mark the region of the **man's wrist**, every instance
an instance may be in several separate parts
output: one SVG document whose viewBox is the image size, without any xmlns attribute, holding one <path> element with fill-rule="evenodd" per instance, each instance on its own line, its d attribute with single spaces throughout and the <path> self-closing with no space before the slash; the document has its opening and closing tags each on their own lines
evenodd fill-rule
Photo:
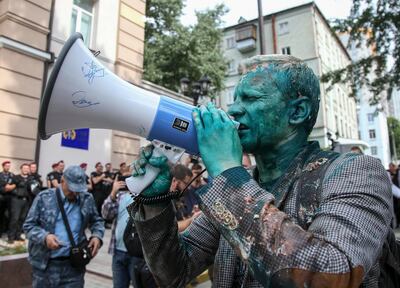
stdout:
<svg viewBox="0 0 400 288">
<path fill-rule="evenodd" d="M 94 238 L 97 238 L 95 239 L 99 240 L 100 244 L 100 247 L 102 247 L 103 243 L 102 239 L 98 236 L 96 235 L 92 235 L 91 237 L 90 235 L 89 242 Z"/>
<path fill-rule="evenodd" d="M 226 163 L 214 168 L 209 170 L 210 176 L 212 176 L 214 178 L 218 176 L 223 173 L 223 172 L 232 168 L 239 167 L 243 166 L 242 165 L 237 163 L 231 162 L 230 163 Z"/>
</svg>

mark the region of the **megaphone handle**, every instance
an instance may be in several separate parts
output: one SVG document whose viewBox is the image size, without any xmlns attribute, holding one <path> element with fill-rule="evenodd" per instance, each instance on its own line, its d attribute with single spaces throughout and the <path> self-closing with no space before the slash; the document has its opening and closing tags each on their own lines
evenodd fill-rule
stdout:
<svg viewBox="0 0 400 288">
<path fill-rule="evenodd" d="M 125 180 L 127 186 L 129 190 L 133 195 L 134 197 L 138 195 L 149 185 L 154 181 L 158 174 L 160 170 L 152 165 L 147 164 L 145 167 L 146 172 L 144 175 L 135 177 L 130 177 Z M 164 155 L 168 158 L 169 162 L 175 164 L 180 158 L 183 154 L 185 150 L 181 148 L 169 145 L 169 144 L 157 140 L 153 140 L 152 143 L 155 146 L 152 153 L 152 157 L 159 157 Z"/>
<path fill-rule="evenodd" d="M 146 164 L 145 169 L 146 173 L 145 174 L 141 176 L 133 177 L 132 176 L 126 179 L 126 184 L 130 192 L 135 196 L 139 195 L 144 189 L 154 181 L 160 171 L 160 169 L 148 164 Z M 152 156 L 157 157 L 162 156 L 162 153 L 156 148 L 154 148 Z"/>
</svg>

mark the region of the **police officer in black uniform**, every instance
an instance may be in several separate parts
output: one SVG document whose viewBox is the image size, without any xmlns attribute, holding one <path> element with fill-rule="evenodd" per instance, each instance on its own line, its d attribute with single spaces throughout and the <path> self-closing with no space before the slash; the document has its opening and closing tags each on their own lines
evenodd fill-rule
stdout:
<svg viewBox="0 0 400 288">
<path fill-rule="evenodd" d="M 11 193 L 15 188 L 15 184 L 13 184 L 13 180 L 14 174 L 10 170 L 11 166 L 11 162 L 7 160 L 2 163 L 3 170 L 0 174 L 0 235 L 8 232 L 9 223 L 10 217 L 10 207 Z"/>
<path fill-rule="evenodd" d="M 63 160 L 60 161 L 52 165 L 53 171 L 48 174 L 47 177 L 48 187 L 51 188 L 56 188 L 60 185 L 61 181 L 61 178 L 63 174 L 64 167 L 65 165 Z"/>
<path fill-rule="evenodd" d="M 112 168 L 111 163 L 106 163 L 105 166 L 105 170 L 104 175 L 105 173 L 105 177 L 103 180 L 103 186 L 105 191 L 104 191 L 107 197 L 111 193 L 112 187 L 114 180 L 115 175 L 114 174 L 112 171 Z"/>
<path fill-rule="evenodd" d="M 28 211 L 31 198 L 30 194 L 28 190 L 29 180 L 29 164 L 25 163 L 20 166 L 21 174 L 16 175 L 13 179 L 13 183 L 16 187 L 11 194 L 11 208 L 10 221 L 8 235 L 8 242 L 12 243 L 15 241 L 19 241 L 23 240 L 21 237 L 22 230 L 22 226 Z"/>
<path fill-rule="evenodd" d="M 53 163 L 52 166 L 53 171 L 47 174 L 47 187 L 50 188 L 57 188 L 59 183 L 58 180 L 59 176 L 58 175 L 57 169 L 58 163 Z"/>
<path fill-rule="evenodd" d="M 103 184 L 103 180 L 107 177 L 103 171 L 103 166 L 101 162 L 97 162 L 95 166 L 95 171 L 91 173 L 91 179 L 93 190 L 93 196 L 100 216 L 101 214 L 101 208 L 104 201 L 107 197 L 105 193 L 105 188 Z"/>
<path fill-rule="evenodd" d="M 30 170 L 29 177 L 29 184 L 28 189 L 30 193 L 33 202 L 34 197 L 42 190 L 43 184 L 41 179 L 41 175 L 37 173 L 37 165 L 35 162 L 31 162 L 29 165 Z"/>
</svg>

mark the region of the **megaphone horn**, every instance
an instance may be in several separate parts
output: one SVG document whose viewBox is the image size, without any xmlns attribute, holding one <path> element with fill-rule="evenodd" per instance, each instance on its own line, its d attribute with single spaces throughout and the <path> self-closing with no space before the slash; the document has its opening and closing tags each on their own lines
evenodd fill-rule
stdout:
<svg viewBox="0 0 400 288">
<path fill-rule="evenodd" d="M 162 96 L 130 84 L 118 77 L 102 65 L 84 45 L 81 33 L 75 33 L 67 41 L 61 51 L 50 76 L 41 103 L 39 118 L 39 135 L 43 140 L 58 132 L 79 128 L 97 128 L 118 130 L 134 134 L 145 138 L 150 141 L 155 139 L 184 149 L 189 153 L 195 155 L 199 154 L 195 130 L 191 113 L 194 107 L 166 96 Z"/>
</svg>

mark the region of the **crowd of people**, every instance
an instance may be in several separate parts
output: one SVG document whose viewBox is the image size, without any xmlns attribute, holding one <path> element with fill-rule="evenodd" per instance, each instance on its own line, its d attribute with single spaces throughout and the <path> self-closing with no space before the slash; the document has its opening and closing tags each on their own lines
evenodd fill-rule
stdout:
<svg viewBox="0 0 400 288">
<path fill-rule="evenodd" d="M 318 142 L 307 140 L 317 119 L 320 96 L 319 79 L 301 60 L 289 55 L 260 55 L 246 60 L 243 67 L 244 73 L 235 90 L 235 100 L 228 112 L 240 125 L 235 125 L 226 113 L 210 103 L 193 109 L 193 123 L 202 160 L 210 179 L 202 178 L 203 167 L 197 163 L 167 165 L 167 157 L 152 155 L 153 146 L 143 147 L 132 165 L 132 172 L 123 162 L 117 175 L 113 173 L 111 164 L 97 163 L 89 178 L 86 173 L 87 165 L 71 166 L 64 171 L 64 163 L 60 160 L 48 176 L 48 189 L 36 195 L 27 189 L 23 191 L 18 187 L 32 186 L 28 179 L 34 177 L 29 165 L 22 164 L 20 178 L 9 174 L 9 163 L 3 163 L 3 175 L 7 175 L 2 195 L 11 195 L 9 232 L 11 242 L 21 237 L 20 224 L 28 207 L 32 204 L 23 227 L 29 241 L 29 259 L 33 269 L 33 287 L 83 287 L 85 267 L 90 257 L 94 257 L 101 246 L 105 228 L 104 220 L 112 222 L 109 252 L 112 256 L 113 287 L 157 287 L 184 287 L 213 264 L 212 287 L 397 287 L 400 282 L 400 246 L 391 227 L 393 220 L 392 198 L 399 183 L 399 172 L 394 163 L 386 172 L 379 159 L 361 154 L 362 150 L 342 154 L 321 149 Z M 160 170 L 153 182 L 134 200 L 127 191 L 125 177 L 146 175 L 145 166 L 150 165 Z M 245 152 L 254 155 L 256 167 L 251 167 Z M 87 239 L 82 231 L 90 230 L 91 236 Z M 178 194 L 182 198 L 171 201 Z M 65 247 L 75 247 L 69 251 Z"/>
<path fill-rule="evenodd" d="M 112 264 L 114 287 L 128 287 L 131 282 L 136 287 L 156 287 L 154 280 L 145 263 L 143 257 L 134 257 L 128 252 L 123 239 L 129 216 L 126 208 L 133 200 L 128 191 L 125 180 L 132 175 L 129 165 L 121 163 L 117 171 L 112 169 L 111 163 L 103 164 L 99 162 L 94 165 L 94 171 L 89 174 L 87 172 L 88 167 L 87 163 L 82 163 L 78 166 L 69 166 L 79 168 L 83 174 L 86 191 L 92 194 L 94 207 L 97 213 L 91 216 L 100 221 L 97 216 L 101 217 L 103 228 L 111 228 L 111 239 L 108 250 L 113 258 Z M 20 165 L 20 174 L 16 175 L 10 171 L 12 163 L 8 160 L 2 163 L 2 171 L 0 175 L 0 232 L 7 235 L 9 244 L 20 245 L 28 238 L 32 236 L 33 227 L 38 220 L 34 216 L 39 204 L 34 202 L 35 198 L 41 191 L 45 190 L 36 202 L 46 201 L 42 198 L 51 191 L 63 191 L 67 200 L 68 182 L 69 177 L 65 173 L 65 162 L 61 160 L 52 165 L 52 169 L 43 180 L 37 171 L 37 164 L 33 162 Z M 172 181 L 169 191 L 184 192 L 180 198 L 174 201 L 180 231 L 184 231 L 191 223 L 197 217 L 201 214 L 198 203 L 194 195 L 194 191 L 207 184 L 207 179 L 200 175 L 204 170 L 201 164 L 194 160 L 186 163 L 174 165 L 171 169 Z M 69 243 L 68 234 L 58 231 L 54 231 L 54 235 L 46 236 L 45 241 L 47 247 L 51 252 L 49 265 L 57 260 L 67 258 L 60 252 L 53 251 L 62 251 Z M 56 213 L 55 222 L 64 227 L 60 213 Z M 34 278 L 34 286 L 40 286 L 41 282 Z M 51 272 L 57 274 L 57 264 Z M 71 212 L 71 208 L 66 206 L 67 214 Z M 71 277 L 81 279 L 81 275 Z M 22 232 L 25 221 L 24 229 L 27 236 Z M 56 226 L 52 230 L 61 230 Z M 38 265 L 37 273 L 41 273 Z M 147 271 L 148 276 L 144 277 Z"/>
</svg>

